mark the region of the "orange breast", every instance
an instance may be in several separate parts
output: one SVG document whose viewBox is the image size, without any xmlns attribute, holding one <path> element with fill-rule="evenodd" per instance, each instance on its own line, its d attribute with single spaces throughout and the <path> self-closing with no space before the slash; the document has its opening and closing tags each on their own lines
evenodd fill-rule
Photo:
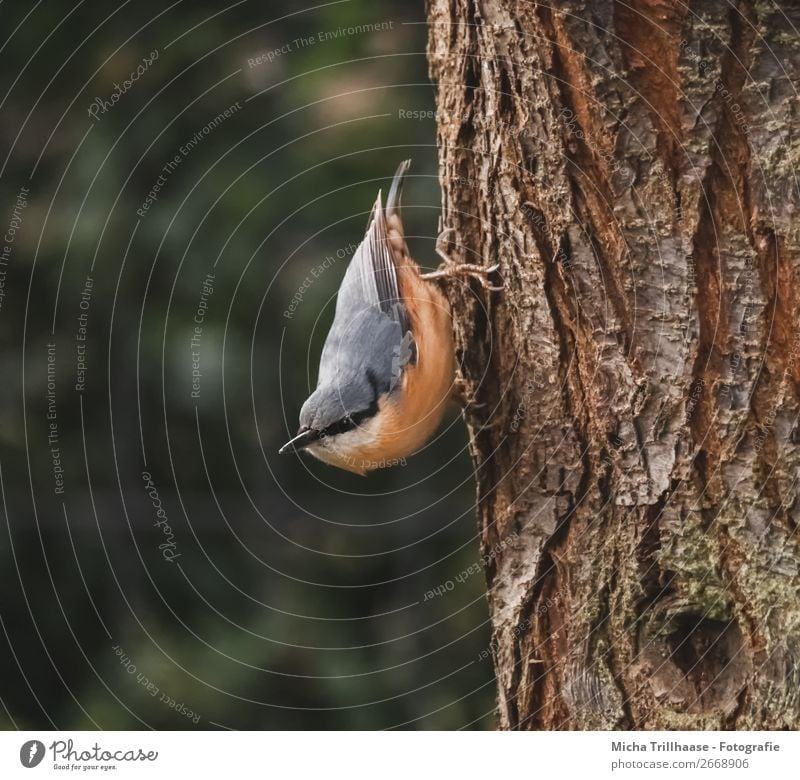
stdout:
<svg viewBox="0 0 800 780">
<path fill-rule="evenodd" d="M 403 458 L 423 446 L 438 428 L 453 387 L 455 363 L 450 305 L 436 285 L 420 278 L 420 268 L 404 253 L 404 263 L 398 265 L 398 286 L 409 313 L 417 350 L 416 363 L 407 365 L 404 371 L 401 388 L 389 396 L 384 396 L 379 403 L 381 424 L 372 443 L 361 451 L 365 462 L 384 463 Z"/>
</svg>

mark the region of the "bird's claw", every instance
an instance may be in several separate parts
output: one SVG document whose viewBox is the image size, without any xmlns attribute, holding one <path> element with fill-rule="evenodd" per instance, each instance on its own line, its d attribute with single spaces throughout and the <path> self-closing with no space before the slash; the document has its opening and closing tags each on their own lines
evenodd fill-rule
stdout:
<svg viewBox="0 0 800 780">
<path fill-rule="evenodd" d="M 455 235 L 455 230 L 452 228 L 442 228 L 440 219 L 440 231 L 437 237 L 435 251 L 445 263 L 454 263 L 450 257 L 450 249 L 453 243 L 453 238 Z"/>
<path fill-rule="evenodd" d="M 462 407 L 463 411 L 472 411 L 483 408 L 486 408 L 487 404 L 483 402 L 476 401 L 475 396 L 470 394 L 468 383 L 462 377 L 457 377 L 454 381 L 451 390 L 451 395 L 456 402 Z"/>
<path fill-rule="evenodd" d="M 445 228 L 438 235 L 436 245 L 436 252 L 443 261 L 438 269 L 430 273 L 422 274 L 422 278 L 426 280 L 432 280 L 448 278 L 467 277 L 476 279 L 485 290 L 492 291 L 502 291 L 505 287 L 491 284 L 487 277 L 500 269 L 499 263 L 487 267 L 475 264 L 458 262 L 452 259 L 450 251 L 455 233 L 454 228 Z"/>
</svg>

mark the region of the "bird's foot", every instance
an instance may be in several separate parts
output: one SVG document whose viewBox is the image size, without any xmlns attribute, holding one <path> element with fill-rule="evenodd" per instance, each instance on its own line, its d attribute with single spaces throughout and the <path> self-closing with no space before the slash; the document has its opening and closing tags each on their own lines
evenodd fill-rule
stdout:
<svg viewBox="0 0 800 780">
<path fill-rule="evenodd" d="M 423 280 L 432 280 L 450 278 L 473 278 L 479 281 L 482 287 L 489 291 L 501 291 L 505 287 L 491 284 L 488 277 L 499 270 L 499 263 L 487 267 L 475 264 L 463 263 L 454 260 L 450 254 L 455 232 L 451 227 L 441 231 L 437 239 L 436 252 L 443 261 L 437 270 L 421 275 Z"/>
<path fill-rule="evenodd" d="M 451 396 L 462 408 L 466 412 L 473 412 L 479 409 L 485 408 L 486 404 L 481 402 L 477 402 L 474 395 L 471 394 L 466 380 L 458 376 L 454 381 L 451 390 Z"/>
</svg>

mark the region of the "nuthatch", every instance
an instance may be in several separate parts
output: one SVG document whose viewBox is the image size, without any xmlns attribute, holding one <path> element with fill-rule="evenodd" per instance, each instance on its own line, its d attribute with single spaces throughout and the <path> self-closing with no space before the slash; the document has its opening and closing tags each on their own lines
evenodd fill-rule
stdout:
<svg viewBox="0 0 800 780">
<path fill-rule="evenodd" d="M 322 350 L 317 387 L 301 408 L 299 433 L 279 450 L 281 454 L 304 450 L 326 463 L 359 474 L 396 463 L 422 446 L 438 428 L 454 386 L 455 364 L 451 312 L 447 299 L 431 280 L 455 276 L 474 276 L 483 280 L 498 268 L 455 263 L 445 253 L 452 231 L 441 232 L 436 249 L 445 262 L 437 271 L 424 275 L 409 253 L 399 212 L 403 179 L 411 163 L 406 160 L 399 165 L 383 208 L 380 190 L 373 207 L 365 236 L 348 267 L 338 292 L 334 320 Z"/>
</svg>

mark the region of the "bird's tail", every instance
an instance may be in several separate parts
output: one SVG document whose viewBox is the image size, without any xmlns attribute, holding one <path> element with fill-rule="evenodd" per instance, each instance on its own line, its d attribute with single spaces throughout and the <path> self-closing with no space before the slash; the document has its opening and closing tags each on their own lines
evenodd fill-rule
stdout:
<svg viewBox="0 0 800 780">
<path fill-rule="evenodd" d="M 387 197 L 385 209 L 385 215 L 388 222 L 395 216 L 400 216 L 398 211 L 401 205 L 401 200 L 404 176 L 410 168 L 411 162 L 409 158 L 400 163 L 395 174 L 389 191 Z"/>
</svg>

